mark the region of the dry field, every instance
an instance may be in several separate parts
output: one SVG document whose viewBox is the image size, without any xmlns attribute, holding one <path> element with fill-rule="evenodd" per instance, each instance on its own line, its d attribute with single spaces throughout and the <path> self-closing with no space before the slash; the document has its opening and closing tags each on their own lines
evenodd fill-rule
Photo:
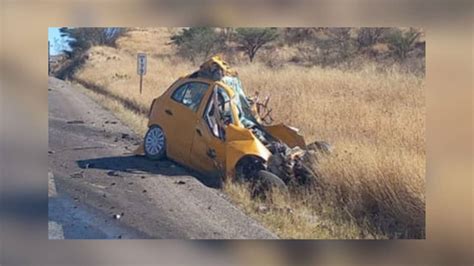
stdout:
<svg viewBox="0 0 474 266">
<path fill-rule="evenodd" d="M 308 141 L 325 140 L 334 145 L 334 154 L 320 162 L 318 169 L 321 176 L 318 180 L 318 186 L 306 191 L 298 190 L 290 199 L 274 194 L 273 204 L 252 200 L 245 188 L 227 183 L 224 189 L 238 206 L 284 238 L 425 238 L 425 115 L 424 78 L 401 72 L 395 67 L 381 71 L 369 63 L 354 70 L 311 68 L 288 64 L 275 69 L 258 62 L 251 64 L 243 62 L 235 65 L 248 95 L 252 95 L 258 90 L 264 95 L 271 95 L 270 103 L 276 122 L 284 122 L 300 129 Z M 117 48 L 103 47 L 93 47 L 85 64 L 74 74 L 74 79 L 89 89 L 84 89 L 90 96 L 109 109 L 142 136 L 146 131 L 146 114 L 152 99 L 158 96 L 178 77 L 189 73 L 198 68 L 173 55 L 173 48 L 166 45 L 170 31 L 162 29 L 154 31 L 134 31 L 119 40 Z M 136 73 L 136 54 L 140 50 L 148 53 L 148 71 L 144 79 L 142 95 L 138 91 L 139 78 Z"/>
</svg>

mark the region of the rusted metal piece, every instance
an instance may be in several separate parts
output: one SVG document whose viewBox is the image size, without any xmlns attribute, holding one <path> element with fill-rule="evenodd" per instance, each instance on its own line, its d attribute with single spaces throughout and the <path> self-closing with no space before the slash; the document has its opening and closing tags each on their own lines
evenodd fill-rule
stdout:
<svg viewBox="0 0 474 266">
<path fill-rule="evenodd" d="M 303 149 L 298 146 L 291 148 L 285 145 L 274 151 L 272 155 L 268 160 L 267 165 L 268 170 L 281 178 L 287 185 L 307 185 L 312 183 L 318 175 L 317 171 L 315 171 L 320 157 L 328 155 L 331 151 L 331 146 L 325 142 L 315 142 L 308 145 L 308 149 Z"/>
<path fill-rule="evenodd" d="M 269 125 L 273 123 L 274 119 L 271 115 L 272 109 L 268 107 L 269 102 L 271 98 L 268 94 L 265 98 L 261 100 L 260 97 L 260 93 L 258 90 L 252 100 L 257 109 L 257 113 L 260 119 L 265 125 Z"/>
</svg>

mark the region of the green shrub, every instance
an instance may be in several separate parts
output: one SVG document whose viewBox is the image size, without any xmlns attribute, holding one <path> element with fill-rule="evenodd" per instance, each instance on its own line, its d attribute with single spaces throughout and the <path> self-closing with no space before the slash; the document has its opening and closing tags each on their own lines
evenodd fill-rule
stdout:
<svg viewBox="0 0 474 266">
<path fill-rule="evenodd" d="M 250 62 L 252 62 L 256 54 L 260 48 L 276 39 L 278 37 L 278 33 L 276 28 L 237 28 L 236 33 L 237 43 L 239 44 L 239 48 L 244 51 L 249 58 Z"/>
<path fill-rule="evenodd" d="M 421 33 L 413 29 L 404 32 L 399 29 L 395 29 L 388 35 L 387 40 L 389 47 L 393 54 L 398 60 L 403 61 L 407 58 L 408 53 L 414 49 L 417 41 Z"/>
<path fill-rule="evenodd" d="M 171 36 L 172 44 L 176 45 L 178 55 L 191 60 L 194 63 L 201 61 L 207 58 L 212 54 L 217 52 L 223 48 L 224 40 L 223 36 L 216 32 L 215 28 L 203 27 L 189 27 L 191 28 L 184 29 L 178 33 Z"/>
</svg>

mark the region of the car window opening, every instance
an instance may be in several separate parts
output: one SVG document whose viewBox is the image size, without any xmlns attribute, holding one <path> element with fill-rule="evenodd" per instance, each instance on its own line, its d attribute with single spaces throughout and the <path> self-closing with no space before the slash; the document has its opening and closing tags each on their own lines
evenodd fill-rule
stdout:
<svg viewBox="0 0 474 266">
<path fill-rule="evenodd" d="M 229 96 L 223 88 L 217 87 L 216 91 L 215 91 L 210 99 L 205 112 L 205 118 L 209 128 L 213 135 L 218 138 L 224 140 L 225 138 L 225 127 L 229 124 L 234 122 L 231 106 L 231 101 Z"/>
<path fill-rule="evenodd" d="M 200 105 L 201 101 L 209 86 L 207 83 L 197 82 L 192 82 L 184 84 L 177 89 L 175 91 L 172 95 L 172 99 L 190 108 L 193 112 L 197 111 Z"/>
</svg>

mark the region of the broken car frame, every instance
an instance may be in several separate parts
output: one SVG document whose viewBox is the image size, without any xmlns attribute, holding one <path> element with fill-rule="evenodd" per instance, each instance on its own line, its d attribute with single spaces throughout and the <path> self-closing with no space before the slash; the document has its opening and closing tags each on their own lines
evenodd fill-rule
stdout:
<svg viewBox="0 0 474 266">
<path fill-rule="evenodd" d="M 262 120 L 269 122 L 271 118 L 268 109 L 268 97 L 260 107 L 258 99 L 253 101 L 245 96 L 238 74 L 218 57 L 213 57 L 192 74 L 180 78 L 169 87 L 164 94 L 153 100 L 149 114 L 148 131 L 145 136 L 144 143 L 135 153 L 144 154 L 151 159 L 159 159 L 167 157 L 183 165 L 196 170 L 204 174 L 242 181 L 251 181 L 266 178 L 272 183 L 287 184 L 294 182 L 302 184 L 308 181 L 309 171 L 303 163 L 310 150 L 321 150 L 329 153 L 330 147 L 326 142 L 317 142 L 307 145 L 304 139 L 295 128 L 283 124 L 271 125 L 263 125 Z M 262 107 L 267 109 L 267 115 L 261 119 L 258 114 Z"/>
</svg>

